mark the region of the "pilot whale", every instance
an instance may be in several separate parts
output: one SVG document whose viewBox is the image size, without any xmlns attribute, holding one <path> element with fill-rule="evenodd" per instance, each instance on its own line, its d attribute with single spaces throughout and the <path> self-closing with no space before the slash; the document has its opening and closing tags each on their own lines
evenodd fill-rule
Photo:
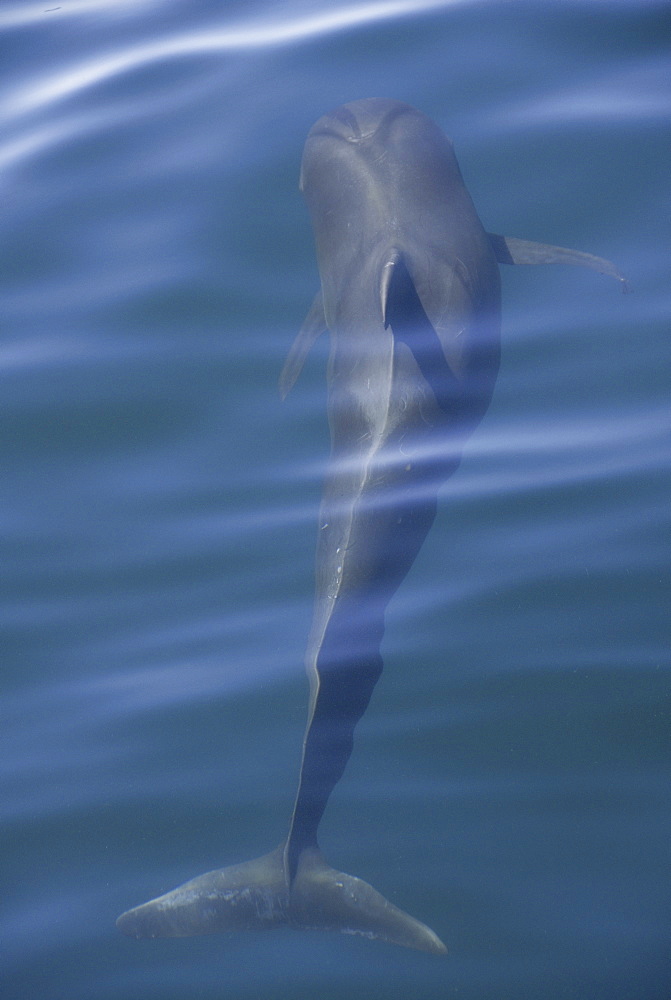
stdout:
<svg viewBox="0 0 671 1000">
<path fill-rule="evenodd" d="M 500 264 L 569 263 L 583 265 L 625 281 L 610 262 L 586 253 L 486 233 L 463 181 L 450 141 L 429 118 L 409 105 L 392 100 L 370 99 L 351 102 L 319 119 L 309 132 L 303 154 L 300 183 L 313 224 L 321 286 L 279 378 L 283 398 L 295 382 L 311 345 L 322 332 L 329 331 L 328 399 L 331 451 L 319 516 L 314 614 L 305 657 L 310 683 L 309 709 L 297 792 L 286 841 L 263 857 L 207 873 L 118 917 L 117 926 L 134 937 L 182 936 L 284 926 L 355 933 L 439 955 L 446 947 L 430 928 L 394 905 L 363 880 L 331 868 L 320 853 L 316 834 L 330 794 L 341 777 L 352 750 L 354 728 L 365 711 L 382 670 L 380 648 L 387 605 L 408 572 L 434 520 L 440 486 L 458 467 L 464 443 L 488 408 L 499 365 L 500 315 Z"/>
</svg>

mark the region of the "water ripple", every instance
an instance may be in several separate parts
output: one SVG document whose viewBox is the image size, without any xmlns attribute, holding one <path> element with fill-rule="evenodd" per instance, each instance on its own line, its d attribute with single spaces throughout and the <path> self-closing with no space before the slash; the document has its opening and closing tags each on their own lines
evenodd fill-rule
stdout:
<svg viewBox="0 0 671 1000">
<path fill-rule="evenodd" d="M 58 13 L 60 19 L 65 18 L 81 21 L 81 17 L 104 14 L 111 16 L 117 16 L 129 10 L 135 11 L 154 4 L 154 0 L 70 0 L 65 4 L 59 5 L 54 2 L 45 7 L 45 0 L 37 0 L 37 2 L 29 3 L 21 2 L 14 5 L 5 4 L 0 12 L 0 27 L 24 27 L 39 22 L 47 23 L 45 14 Z"/>
<path fill-rule="evenodd" d="M 455 988 L 463 994 L 578 995 L 587 980 L 600 996 L 643 995 L 657 988 L 667 943 L 647 934 L 667 913 L 662 872 L 669 843 L 666 758 L 668 707 L 668 232 L 666 11 L 659 0 L 509 4 L 462 0 L 2 0 L 3 74 L 0 162 L 5 177 L 0 364 L 3 490 L 3 694 L 0 707 L 3 848 L 2 966 L 14 961 L 7 997 L 221 996 L 223 953 L 227 993 L 280 997 L 285 981 L 304 994 L 355 994 L 372 974 L 381 994 L 442 995 L 445 973 L 399 955 L 356 942 L 289 934 L 137 947 L 114 936 L 115 913 L 190 875 L 279 843 L 291 807 L 307 700 L 302 660 L 311 617 L 318 510 L 329 445 L 325 418 L 327 338 L 318 342 L 290 399 L 280 407 L 276 378 L 318 282 L 307 213 L 296 188 L 306 127 L 329 107 L 366 94 L 397 94 L 452 131 L 469 188 L 488 228 L 616 257 L 637 292 L 625 298 L 606 279 L 566 269 L 505 269 L 504 360 L 491 409 L 467 445 L 459 471 L 441 490 L 437 522 L 387 616 L 383 676 L 323 828 L 332 861 L 398 893 L 412 911 L 451 931 Z M 323 981 L 338 959 L 337 982 Z"/>
<path fill-rule="evenodd" d="M 211 53 L 236 52 L 283 46 L 294 46 L 298 43 L 349 29 L 442 8 L 472 3 L 478 0 L 387 0 L 380 3 L 357 4 L 293 19 L 249 22 L 224 28 L 211 28 L 175 34 L 162 39 L 132 45 L 123 50 L 89 59 L 54 73 L 50 73 L 18 89 L 0 107 L 0 115 L 21 115 L 68 97 L 112 77 L 158 61 Z"/>
<path fill-rule="evenodd" d="M 516 129 L 544 128 L 554 124 L 637 121 L 637 123 L 669 118 L 671 111 L 667 83 L 669 68 L 668 56 L 664 54 L 656 60 L 648 58 L 643 61 L 634 60 L 628 68 L 618 66 L 616 70 L 592 80 L 580 79 L 576 85 L 560 86 L 550 89 L 544 94 L 534 93 L 533 97 L 511 101 L 506 108 L 498 107 L 495 115 L 490 116 L 488 124 L 493 133 L 499 132 L 507 134 Z"/>
</svg>

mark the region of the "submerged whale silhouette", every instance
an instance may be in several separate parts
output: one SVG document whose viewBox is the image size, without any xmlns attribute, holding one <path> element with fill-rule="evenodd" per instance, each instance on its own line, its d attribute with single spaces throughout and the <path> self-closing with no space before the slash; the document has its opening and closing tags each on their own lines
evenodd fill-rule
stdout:
<svg viewBox="0 0 671 1000">
<path fill-rule="evenodd" d="M 434 519 L 439 486 L 457 469 L 463 445 L 489 405 L 499 364 L 500 286 L 498 264 L 578 263 L 624 280 L 611 263 L 592 255 L 485 233 L 465 186 L 449 140 L 430 119 L 414 108 L 392 100 L 371 99 L 352 102 L 319 119 L 309 133 L 303 155 L 300 186 L 309 204 L 322 286 L 295 341 L 279 380 L 282 397 L 290 390 L 315 339 L 327 328 L 331 335 L 328 406 L 332 450 L 319 515 L 314 616 L 306 655 L 310 700 L 297 795 L 286 842 L 264 857 L 207 873 L 118 917 L 117 926 L 135 937 L 182 936 L 284 925 L 355 933 L 428 952 L 443 953 L 446 947 L 432 930 L 385 899 L 366 882 L 328 867 L 317 846 L 317 831 L 326 803 L 351 754 L 354 728 L 366 708 L 382 669 L 380 650 L 386 606 L 408 572 Z"/>
</svg>

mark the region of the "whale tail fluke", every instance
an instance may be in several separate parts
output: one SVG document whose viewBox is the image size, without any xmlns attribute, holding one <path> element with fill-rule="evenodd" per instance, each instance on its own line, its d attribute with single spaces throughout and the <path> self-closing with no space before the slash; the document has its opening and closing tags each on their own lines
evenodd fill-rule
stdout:
<svg viewBox="0 0 671 1000">
<path fill-rule="evenodd" d="M 116 921 L 117 927 L 126 935 L 137 938 L 182 937 L 231 931 L 271 928 L 288 922 L 289 894 L 284 874 L 283 845 L 271 853 L 247 862 L 208 872 L 189 881 L 169 892 L 122 914 Z"/>
<path fill-rule="evenodd" d="M 430 928 L 391 903 L 364 880 L 330 868 L 317 848 L 306 848 L 301 852 L 296 876 L 291 888 L 290 921 L 293 926 L 303 929 L 320 929 L 360 935 L 398 945 L 437 954 L 444 954 L 447 950 L 444 944 Z"/>
<path fill-rule="evenodd" d="M 267 929 L 284 925 L 303 930 L 329 930 L 359 935 L 436 954 L 446 953 L 446 947 L 432 930 L 391 903 L 363 880 L 331 868 L 316 847 L 306 848 L 300 852 L 296 874 L 290 888 L 285 874 L 284 844 L 274 851 L 257 859 L 206 873 L 153 900 L 125 912 L 117 919 L 117 926 L 123 933 L 136 938 L 180 937 L 240 930 Z"/>
</svg>

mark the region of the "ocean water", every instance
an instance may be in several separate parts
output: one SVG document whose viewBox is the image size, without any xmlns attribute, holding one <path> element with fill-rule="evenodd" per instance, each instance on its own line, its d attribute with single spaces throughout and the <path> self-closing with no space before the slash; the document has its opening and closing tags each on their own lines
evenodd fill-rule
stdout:
<svg viewBox="0 0 671 1000">
<path fill-rule="evenodd" d="M 665 1000 L 671 995 L 671 712 L 669 587 L 671 26 L 667 4 L 635 0 L 540 2 L 98 0 L 3 0 L 0 4 L 0 163 L 3 197 L 0 249 L 0 434 L 2 490 L 2 691 L 0 703 L 0 979 L 2 1000 L 110 1000 L 378 998 Z M 315 118 L 345 101 L 369 96 L 397 97 L 424 110 L 452 137 L 467 185 L 488 230 L 587 250 L 618 262 L 633 288 L 624 296 L 614 280 L 575 268 L 503 268 L 503 362 L 493 402 L 441 496 L 439 514 L 428 540 L 388 611 L 383 674 L 321 828 L 322 847 L 331 864 L 362 877 L 436 930 L 450 950 L 442 959 L 351 936 L 288 931 L 152 941 L 127 940 L 114 927 L 117 914 L 195 875 L 271 850 L 285 834 L 295 788 L 307 701 L 302 658 L 310 619 L 317 510 L 328 439 L 325 412 L 325 339 L 317 344 L 288 400 L 278 400 L 277 375 L 318 284 L 309 219 L 297 186 L 302 143 Z"/>
</svg>

